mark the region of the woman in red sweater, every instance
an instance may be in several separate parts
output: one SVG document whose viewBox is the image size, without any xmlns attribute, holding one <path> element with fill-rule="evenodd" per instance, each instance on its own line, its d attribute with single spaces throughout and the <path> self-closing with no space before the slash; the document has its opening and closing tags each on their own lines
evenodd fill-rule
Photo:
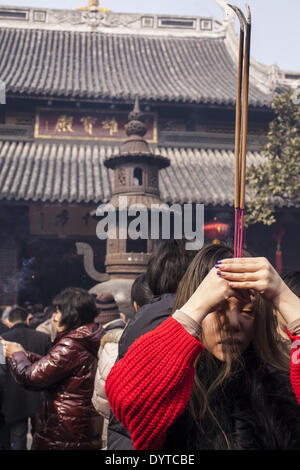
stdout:
<svg viewBox="0 0 300 470">
<path fill-rule="evenodd" d="M 177 292 L 173 315 L 155 329 L 136 340 L 127 353 L 112 369 L 106 381 L 106 394 L 115 417 L 130 431 L 135 449 L 176 450 L 229 449 L 300 449 L 300 300 L 286 285 L 267 259 L 251 257 L 249 253 L 244 253 L 245 258 L 233 259 L 233 251 L 225 245 L 209 245 L 200 250 L 184 275 Z M 279 312 L 288 324 L 288 333 L 293 344 L 289 359 L 289 352 L 278 336 L 274 308 Z"/>
</svg>

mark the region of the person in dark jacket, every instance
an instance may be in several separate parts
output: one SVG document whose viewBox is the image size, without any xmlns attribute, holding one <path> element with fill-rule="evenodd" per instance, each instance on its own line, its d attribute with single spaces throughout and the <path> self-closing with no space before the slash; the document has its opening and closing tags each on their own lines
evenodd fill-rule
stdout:
<svg viewBox="0 0 300 470">
<path fill-rule="evenodd" d="M 8 315 L 12 308 L 16 307 L 18 305 L 13 305 L 15 306 L 6 307 L 3 311 L 1 315 L 1 323 L 0 321 L 1 327 L 1 332 L 7 331 L 8 327 L 9 329 L 8 322 Z M 4 326 L 4 330 L 3 331 L 2 325 Z"/>
<path fill-rule="evenodd" d="M 40 395 L 39 393 L 25 390 L 15 382 L 9 370 L 5 365 L 1 365 L 2 389 L 2 401 L 1 410 L 4 416 L 5 422 L 9 429 L 10 439 L 10 445 L 12 450 L 26 450 L 26 440 L 28 425 L 28 418 L 31 418 L 31 423 L 34 430 L 34 418 L 39 405 Z M 28 327 L 25 322 L 28 314 L 24 308 L 16 307 L 9 312 L 8 319 L 11 328 L 6 332 L 2 334 L 2 338 L 8 341 L 14 341 L 20 344 L 26 349 L 30 348 L 34 352 L 42 356 L 47 354 L 51 346 L 49 336 L 35 331 Z"/>
<path fill-rule="evenodd" d="M 100 417 L 94 408 L 91 401 L 97 364 L 97 354 L 103 332 L 103 327 L 93 322 L 98 312 L 95 303 L 95 296 L 80 288 L 67 288 L 54 298 L 53 303 L 56 307 L 55 321 L 57 325 L 58 334 L 50 351 L 44 358 L 24 350 L 19 344 L 3 341 L 5 353 L 11 373 L 17 382 L 24 387 L 31 390 L 42 391 L 40 409 L 37 416 L 37 423 L 32 445 L 32 450 L 101 450 Z"/>
<path fill-rule="evenodd" d="M 195 251 L 185 251 L 185 244 L 183 240 L 167 240 L 161 242 L 150 258 L 148 264 L 145 279 L 152 295 L 152 299 L 139 308 L 125 330 L 119 342 L 119 360 L 123 357 L 132 343 L 143 334 L 155 328 L 171 314 L 175 293 L 179 283 L 187 268 L 195 255 Z M 132 296 L 132 303 L 137 299 L 136 303 L 142 302 L 133 289 Z"/>
<path fill-rule="evenodd" d="M 9 330 L 8 326 L 3 323 L 2 319 L 2 315 L 3 313 L 1 309 L 0 310 L 0 335 L 2 335 L 2 333 L 7 332 Z"/>
<path fill-rule="evenodd" d="M 182 277 L 196 253 L 195 251 L 186 251 L 184 240 L 167 240 L 161 242 L 153 253 L 149 260 L 146 273 L 146 279 L 148 286 L 153 294 L 153 299 L 148 303 L 139 308 L 125 329 L 119 341 L 119 347 L 118 360 L 124 357 L 130 345 L 137 339 L 144 334 L 154 329 L 161 323 L 171 315 L 175 297 L 175 293 Z M 131 438 L 127 430 L 116 420 L 115 416 L 111 412 L 108 428 L 108 450 L 129 450 L 133 449 Z M 136 298 L 132 296 L 132 301 Z"/>
<path fill-rule="evenodd" d="M 4 417 L 2 412 L 1 411 L 1 404 L 0 407 L 0 450 L 7 450 L 10 448 L 9 431 L 8 426 L 6 425 Z M 3 311 L 0 308 L 0 336 L 5 332 L 9 331 L 9 330 L 8 326 L 3 323 L 2 318 Z M 0 385 L 2 381 L 3 382 L 5 375 L 5 367 L 3 368 L 3 364 L 0 364 Z M 0 387 L 0 405 L 2 402 L 2 393 L 1 384 Z"/>
</svg>

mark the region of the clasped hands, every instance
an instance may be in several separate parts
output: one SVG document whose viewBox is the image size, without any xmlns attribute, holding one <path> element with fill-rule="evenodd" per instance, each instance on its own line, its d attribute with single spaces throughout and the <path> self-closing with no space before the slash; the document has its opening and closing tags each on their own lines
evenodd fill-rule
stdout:
<svg viewBox="0 0 300 470">
<path fill-rule="evenodd" d="M 300 300 L 288 287 L 284 282 L 278 273 L 266 258 L 262 257 L 252 257 L 248 258 L 228 258 L 218 261 L 201 283 L 195 292 L 181 309 L 184 312 L 200 323 L 204 319 L 206 315 L 216 310 L 221 303 L 231 297 L 235 297 L 245 303 L 253 301 L 254 296 L 254 291 L 258 292 L 263 298 L 272 303 L 274 308 L 280 312 L 287 322 L 292 321 L 300 316 Z"/>
<path fill-rule="evenodd" d="M 4 340 L 1 336 L 0 339 L 0 340 L 3 346 L 3 353 L 5 357 L 9 358 L 16 352 L 24 352 L 26 355 L 26 352 L 22 346 L 18 343 Z"/>
</svg>

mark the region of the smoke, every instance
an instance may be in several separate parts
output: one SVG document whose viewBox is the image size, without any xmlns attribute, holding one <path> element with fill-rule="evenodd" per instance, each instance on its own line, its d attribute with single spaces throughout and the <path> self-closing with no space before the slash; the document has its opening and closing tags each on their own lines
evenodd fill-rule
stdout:
<svg viewBox="0 0 300 470">
<path fill-rule="evenodd" d="M 33 257 L 29 259 L 22 259 L 20 269 L 15 273 L 8 273 L 7 276 L 3 276 L 0 288 L 1 293 L 6 295 L 11 294 L 17 291 L 29 289 L 30 281 L 32 281 L 32 276 L 34 276 L 34 266 L 36 262 L 35 258 Z"/>
<path fill-rule="evenodd" d="M 24 289 L 28 288 L 28 286 L 32 279 L 34 275 L 34 267 L 36 263 L 36 261 L 35 257 L 31 257 L 33 258 L 26 259 L 22 259 L 22 264 L 21 268 L 18 273 L 18 288 L 23 290 Z"/>
</svg>

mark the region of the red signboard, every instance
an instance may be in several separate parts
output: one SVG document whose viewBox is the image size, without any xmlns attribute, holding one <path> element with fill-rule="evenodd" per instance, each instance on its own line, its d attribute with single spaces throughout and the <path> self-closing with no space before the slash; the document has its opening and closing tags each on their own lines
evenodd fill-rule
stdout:
<svg viewBox="0 0 300 470">
<path fill-rule="evenodd" d="M 69 140 L 122 141 L 126 140 L 127 136 L 125 130 L 125 126 L 128 122 L 128 112 L 122 112 L 81 110 L 59 109 L 53 109 L 41 108 L 37 110 L 35 128 L 35 138 L 49 138 Z M 145 114 L 145 123 L 147 127 L 147 132 L 144 138 L 150 143 L 157 143 L 157 119 L 154 113 Z"/>
</svg>

